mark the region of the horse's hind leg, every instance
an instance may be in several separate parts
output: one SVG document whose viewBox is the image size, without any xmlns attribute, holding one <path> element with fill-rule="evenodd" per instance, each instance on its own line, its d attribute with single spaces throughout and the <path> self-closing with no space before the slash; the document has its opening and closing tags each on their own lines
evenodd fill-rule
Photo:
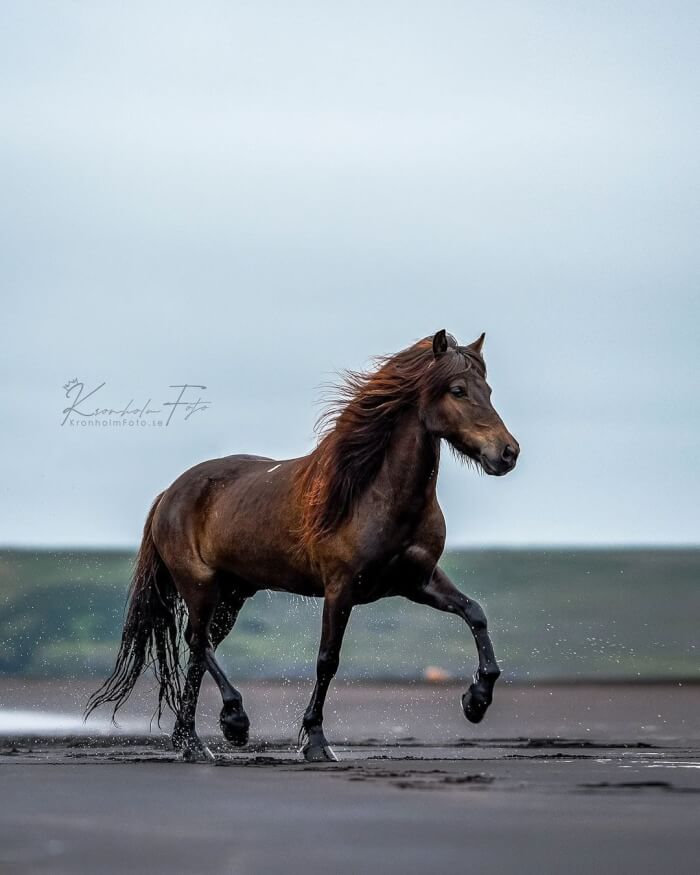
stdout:
<svg viewBox="0 0 700 875">
<path fill-rule="evenodd" d="M 196 733 L 195 718 L 197 703 L 202 680 L 205 669 L 204 663 L 200 656 L 191 653 L 188 663 L 185 683 L 178 713 L 172 735 L 172 743 L 174 748 L 182 752 L 183 758 L 187 761 L 208 760 L 213 761 L 214 757 L 210 750 L 203 744 Z"/>
<path fill-rule="evenodd" d="M 185 760 L 214 760 L 213 755 L 201 742 L 196 733 L 195 724 L 196 708 L 203 675 L 209 667 L 206 652 L 209 648 L 213 652 L 221 641 L 229 634 L 246 599 L 235 593 L 231 593 L 219 600 L 204 638 L 210 646 L 201 647 L 201 626 L 206 626 L 207 602 L 202 599 L 192 599 L 193 604 L 189 607 L 191 620 L 188 624 L 186 635 L 187 642 L 190 647 L 190 653 L 185 684 L 179 713 L 175 725 L 172 738 L 174 748 L 182 750 Z M 224 713 L 222 710 L 222 727 L 226 736 L 224 725 Z M 195 629 L 199 629 L 200 635 L 195 634 Z M 242 701 L 239 708 L 242 712 Z"/>
</svg>

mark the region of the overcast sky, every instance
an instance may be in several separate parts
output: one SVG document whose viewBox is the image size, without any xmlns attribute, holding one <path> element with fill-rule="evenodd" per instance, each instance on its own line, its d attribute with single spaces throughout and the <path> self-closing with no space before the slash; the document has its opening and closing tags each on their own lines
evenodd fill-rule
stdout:
<svg viewBox="0 0 700 875">
<path fill-rule="evenodd" d="M 496 2 L 256 3 L 3 3 L 0 35 L 0 235 L 2 403 L 0 542 L 4 544 L 131 545 L 137 542 L 150 500 L 184 469 L 205 458 L 244 451 L 286 458 L 310 451 L 321 385 L 339 368 L 362 366 L 372 354 L 392 352 L 444 326 L 464 343 L 487 331 L 485 350 L 495 405 L 523 447 L 520 464 L 508 478 L 488 478 L 445 461 L 439 487 L 451 544 L 698 543 L 700 533 L 699 288 L 699 4 L 692 2 Z M 170 384 L 197 383 L 210 406 L 187 419 L 177 408 L 169 426 L 87 428 L 62 424 L 66 382 L 75 377 L 108 408 L 173 400 Z"/>
</svg>

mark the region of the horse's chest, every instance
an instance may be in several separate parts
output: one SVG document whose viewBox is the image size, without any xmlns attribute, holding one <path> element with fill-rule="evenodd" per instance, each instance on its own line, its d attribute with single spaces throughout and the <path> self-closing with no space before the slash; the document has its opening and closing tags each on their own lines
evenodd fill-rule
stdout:
<svg viewBox="0 0 700 875">
<path fill-rule="evenodd" d="M 356 574 L 353 583 L 354 596 L 357 603 L 368 603 L 389 596 L 398 594 L 401 588 L 420 576 L 423 572 L 422 568 L 412 560 L 413 545 L 405 544 L 399 549 L 365 564 Z"/>
</svg>

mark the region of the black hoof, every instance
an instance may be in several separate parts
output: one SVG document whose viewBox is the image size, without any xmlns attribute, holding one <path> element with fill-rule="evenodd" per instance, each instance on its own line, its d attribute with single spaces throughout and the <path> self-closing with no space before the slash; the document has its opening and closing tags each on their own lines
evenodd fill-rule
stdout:
<svg viewBox="0 0 700 875">
<path fill-rule="evenodd" d="M 302 729 L 300 735 L 300 739 L 302 746 L 299 751 L 306 762 L 337 762 L 338 758 L 333 750 L 328 743 L 322 730 L 318 728 L 313 728 L 310 730 Z"/>
<path fill-rule="evenodd" d="M 308 742 L 301 748 L 301 753 L 305 761 L 310 762 L 337 762 L 338 758 L 332 748 L 326 743 L 314 743 Z"/>
<path fill-rule="evenodd" d="M 209 748 L 203 744 L 199 738 L 193 730 L 187 730 L 176 724 L 171 740 L 174 749 L 181 752 L 183 761 L 188 762 L 214 762 L 215 758 Z"/>
<path fill-rule="evenodd" d="M 208 747 L 200 743 L 198 746 L 193 745 L 184 747 L 181 752 L 182 760 L 189 763 L 204 762 L 217 762 L 215 757 Z"/>
<path fill-rule="evenodd" d="M 231 744 L 235 746 L 243 746 L 248 743 L 249 735 L 249 719 L 244 711 L 228 711 L 225 709 L 221 711 L 220 720 L 220 726 L 226 740 Z"/>
<path fill-rule="evenodd" d="M 480 723 L 492 701 L 492 695 L 490 690 L 481 682 L 478 681 L 470 685 L 469 689 L 462 697 L 462 705 L 465 716 L 469 721 L 475 724 Z"/>
</svg>

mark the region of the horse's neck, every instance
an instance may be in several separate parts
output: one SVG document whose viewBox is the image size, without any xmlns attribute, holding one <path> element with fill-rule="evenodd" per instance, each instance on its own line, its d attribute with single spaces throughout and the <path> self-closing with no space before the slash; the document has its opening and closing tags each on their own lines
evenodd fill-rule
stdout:
<svg viewBox="0 0 700 875">
<path fill-rule="evenodd" d="M 440 445 L 439 439 L 428 433 L 416 414 L 412 413 L 402 418 L 395 427 L 386 452 L 385 457 L 374 484 L 382 494 L 391 495 L 391 503 L 394 513 L 402 514 L 413 509 L 418 511 L 434 498 L 439 465 Z"/>
</svg>

